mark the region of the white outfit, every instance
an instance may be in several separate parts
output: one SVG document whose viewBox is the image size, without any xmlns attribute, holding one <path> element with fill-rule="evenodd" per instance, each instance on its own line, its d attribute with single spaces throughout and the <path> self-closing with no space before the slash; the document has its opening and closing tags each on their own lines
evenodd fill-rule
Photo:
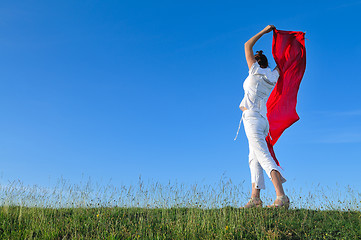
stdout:
<svg viewBox="0 0 361 240">
<path fill-rule="evenodd" d="M 248 109 L 243 112 L 242 117 L 247 138 L 249 142 L 249 163 L 252 183 L 255 183 L 255 189 L 265 189 L 265 186 L 263 173 L 263 169 L 265 170 L 269 178 L 272 179 L 270 174 L 272 170 L 277 170 L 281 175 L 281 179 L 282 183 L 287 180 L 282 176 L 280 167 L 276 164 L 269 151 L 265 138 L 267 137 L 269 130 L 269 124 L 266 116 L 267 112 L 266 104 L 269 96 L 278 79 L 279 75 L 277 70 L 272 71 L 270 68 L 261 68 L 256 61 L 249 70 L 249 75 L 244 82 L 243 86 L 245 94 L 240 106 Z"/>
</svg>

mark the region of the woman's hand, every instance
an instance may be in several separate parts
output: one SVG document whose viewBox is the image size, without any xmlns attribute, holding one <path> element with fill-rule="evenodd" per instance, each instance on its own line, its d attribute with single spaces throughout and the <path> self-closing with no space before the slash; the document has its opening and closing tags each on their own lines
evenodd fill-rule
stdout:
<svg viewBox="0 0 361 240">
<path fill-rule="evenodd" d="M 275 29 L 276 29 L 274 25 L 270 25 L 266 26 L 263 30 L 264 33 L 268 33 Z"/>
</svg>

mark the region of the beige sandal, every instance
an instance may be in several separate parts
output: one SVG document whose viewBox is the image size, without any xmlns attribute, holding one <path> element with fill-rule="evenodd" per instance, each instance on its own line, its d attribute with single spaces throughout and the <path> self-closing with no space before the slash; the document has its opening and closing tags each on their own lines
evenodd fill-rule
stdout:
<svg viewBox="0 0 361 240">
<path fill-rule="evenodd" d="M 281 196 L 277 196 L 276 200 L 275 201 L 272 205 L 266 207 L 271 208 L 280 208 L 285 207 L 283 208 L 288 209 L 290 204 L 290 202 L 288 196 L 285 195 Z M 277 200 L 281 201 L 281 203 L 276 203 Z"/>
<path fill-rule="evenodd" d="M 256 197 L 251 197 L 247 204 L 243 207 L 241 207 L 241 209 L 254 208 L 262 207 L 263 202 L 262 202 L 260 198 Z"/>
</svg>

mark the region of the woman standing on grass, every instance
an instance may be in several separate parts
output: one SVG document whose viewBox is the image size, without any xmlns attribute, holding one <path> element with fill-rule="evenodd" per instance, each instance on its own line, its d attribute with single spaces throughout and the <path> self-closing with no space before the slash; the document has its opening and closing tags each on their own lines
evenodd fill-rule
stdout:
<svg viewBox="0 0 361 240">
<path fill-rule="evenodd" d="M 270 154 L 265 138 L 267 137 L 269 130 L 269 125 L 266 114 L 267 112 L 266 104 L 269 96 L 279 77 L 279 70 L 277 66 L 273 71 L 269 68 L 267 59 L 262 51 L 257 51 L 255 56 L 252 49 L 255 44 L 263 35 L 272 31 L 276 27 L 269 25 L 245 43 L 245 55 L 249 70 L 249 75 L 246 79 L 243 86 L 245 93 L 244 97 L 239 107 L 243 112 L 242 116 L 244 123 L 245 132 L 249 143 L 249 164 L 251 173 L 252 187 L 252 193 L 249 201 L 243 208 L 262 207 L 262 202 L 260 198 L 260 190 L 265 188 L 263 172 L 264 169 L 274 185 L 277 197 L 273 205 L 267 207 L 289 207 L 289 198 L 285 195 L 282 184 L 287 180 L 280 174 L 280 169 Z"/>
</svg>

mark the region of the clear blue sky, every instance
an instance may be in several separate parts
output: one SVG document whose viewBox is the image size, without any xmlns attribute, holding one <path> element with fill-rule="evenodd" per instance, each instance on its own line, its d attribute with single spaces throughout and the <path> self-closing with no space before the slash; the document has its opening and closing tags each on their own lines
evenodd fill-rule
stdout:
<svg viewBox="0 0 361 240">
<path fill-rule="evenodd" d="M 139 177 L 165 183 L 169 180 L 188 183 L 199 182 L 213 183 L 224 174 L 235 182 L 251 183 L 248 165 L 248 144 L 242 127 L 237 142 L 233 141 L 241 114 L 238 106 L 243 96 L 242 84 L 248 74 L 242 44 L 267 25 L 272 24 L 282 30 L 306 31 L 307 68 L 299 92 L 297 110 L 301 119 L 284 133 L 276 145 L 275 150 L 288 180 L 284 187 L 291 189 L 314 183 L 333 186 L 336 182 L 344 186 L 350 184 L 361 191 L 360 171 L 361 167 L 361 76 L 360 71 L 361 39 L 360 22 L 361 0 L 334 1 L 139 1 L 4 1 L 0 5 L 0 139 L 1 183 L 16 179 L 28 184 L 46 185 L 62 177 L 74 183 L 90 176 L 95 183 L 112 179 L 112 183 L 132 184 L 137 182 Z M 255 50 L 262 49 L 271 58 L 271 32 L 256 44 Z"/>
</svg>

